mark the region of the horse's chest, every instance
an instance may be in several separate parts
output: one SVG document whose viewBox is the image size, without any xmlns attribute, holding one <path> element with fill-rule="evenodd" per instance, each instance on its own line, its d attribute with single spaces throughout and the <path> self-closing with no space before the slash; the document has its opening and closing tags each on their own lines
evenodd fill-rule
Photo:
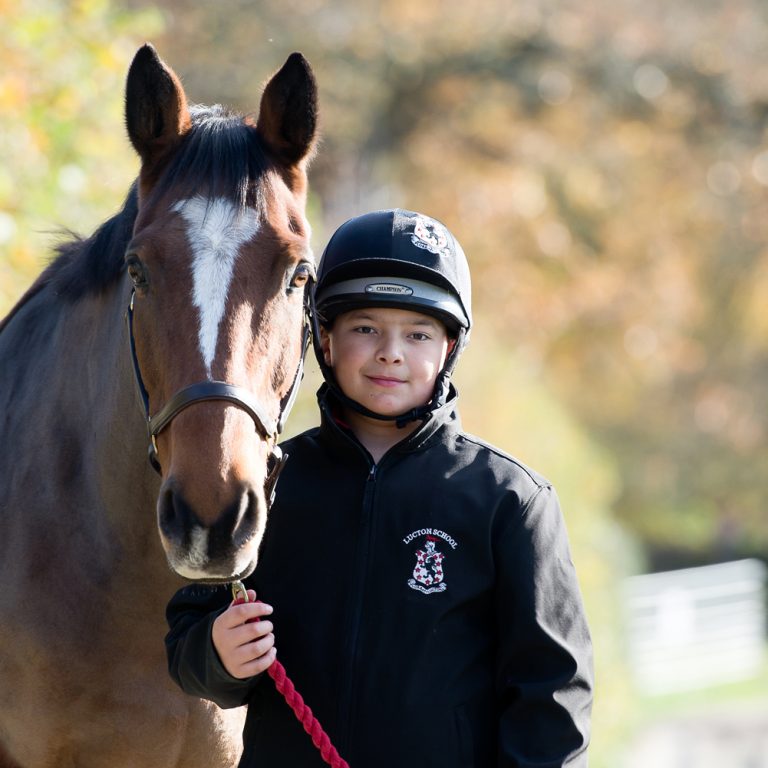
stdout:
<svg viewBox="0 0 768 768">
<path fill-rule="evenodd" d="M 222 710 L 210 703 L 161 686 L 142 686 L 135 681 L 125 680 L 122 689 L 93 697 L 94 687 L 90 687 L 88 700 L 73 700 L 64 708 L 39 708 L 39 717 L 18 721 L 7 747 L 13 759 L 26 768 L 74 767 L 81 768 L 197 768 L 236 768 L 242 749 L 242 731 L 245 709 Z"/>
</svg>

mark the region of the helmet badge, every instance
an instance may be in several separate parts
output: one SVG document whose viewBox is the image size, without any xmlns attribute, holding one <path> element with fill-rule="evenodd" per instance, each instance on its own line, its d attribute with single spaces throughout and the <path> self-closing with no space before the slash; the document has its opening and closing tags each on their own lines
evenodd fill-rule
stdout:
<svg viewBox="0 0 768 768">
<path fill-rule="evenodd" d="M 412 288 L 405 285 L 390 283 L 374 283 L 365 286 L 365 293 L 384 295 L 392 295 L 409 296 L 413 294 L 414 292 Z"/>
<path fill-rule="evenodd" d="M 438 254 L 448 257 L 450 254 L 448 232 L 440 223 L 419 215 L 415 217 L 414 231 L 411 237 L 411 241 L 416 247 L 427 250 L 434 254 Z"/>
</svg>

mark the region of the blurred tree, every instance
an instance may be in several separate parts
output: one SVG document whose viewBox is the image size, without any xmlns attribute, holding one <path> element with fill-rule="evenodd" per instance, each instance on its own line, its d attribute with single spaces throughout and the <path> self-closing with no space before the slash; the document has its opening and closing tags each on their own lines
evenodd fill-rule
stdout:
<svg viewBox="0 0 768 768">
<path fill-rule="evenodd" d="M 402 205 L 434 214 L 456 231 L 472 261 L 479 329 L 459 370 L 465 425 L 548 474 L 561 490 L 596 634 L 601 740 L 619 740 L 628 706 L 614 619 L 616 577 L 634 566 L 626 541 L 608 520 L 608 506 L 642 540 L 654 566 L 674 566 L 749 554 L 765 555 L 768 539 L 763 510 L 768 462 L 768 309 L 768 68 L 763 68 L 767 8 L 758 0 L 680 1 L 644 0 L 522 0 L 517 3 L 389 0 L 276 0 L 164 1 L 161 22 L 150 0 L 124 0 L 119 12 L 100 0 L 14 4 L 0 0 L 6 36 L 0 71 L 0 248 L 0 310 L 20 292 L 41 251 L 38 231 L 60 223 L 87 230 L 114 210 L 137 166 L 118 126 L 124 74 L 141 32 L 182 75 L 193 98 L 257 110 L 262 82 L 251 75 L 276 69 L 294 48 L 308 55 L 320 83 L 324 141 L 312 170 L 310 212 L 318 247 L 344 218 L 372 207 Z M 318 377 L 313 371 L 290 424 L 294 432 L 314 420 L 311 390 Z M 596 766 L 616 764 L 605 747 L 592 759 Z"/>
<path fill-rule="evenodd" d="M 760 70 L 766 30 L 765 6 L 757 0 L 706 3 L 621 0 L 610 5 L 569 1 L 470 4 L 456 0 L 420 3 L 394 0 L 324 4 L 310 0 L 265 0 L 257 8 L 245 0 L 227 0 L 226 14 L 190 0 L 168 2 L 170 49 L 202 94 L 219 92 L 224 79 L 233 101 L 256 105 L 260 84 L 249 79 L 253 59 L 278 60 L 297 45 L 310 57 L 321 82 L 325 138 L 313 175 L 318 243 L 346 216 L 370 207 L 399 204 L 429 211 L 452 225 L 472 258 L 478 306 L 494 317 L 493 331 L 535 367 L 619 463 L 622 485 L 615 507 L 621 518 L 644 539 L 656 565 L 673 565 L 765 551 L 768 541 L 763 509 L 768 461 L 768 395 L 763 384 L 768 363 L 768 313 L 762 300 L 768 286 L 766 193 L 768 185 L 768 70 Z"/>
<path fill-rule="evenodd" d="M 23 0 L 19 2 L 0 1 L 0 17 L 3 23 L 3 44 L 0 55 L 0 189 L 0 316 L 4 314 L 42 266 L 42 257 L 51 250 L 51 230 L 64 227 L 87 233 L 117 209 L 139 167 L 121 128 L 123 85 L 127 65 L 141 40 L 139 29 L 157 33 L 162 19 L 155 11 L 129 12 L 112 8 L 106 0 Z"/>
<path fill-rule="evenodd" d="M 674 567 L 767 551 L 768 531 L 763 523 L 768 455 L 768 397 L 764 386 L 768 344 L 766 217 L 768 70 L 761 72 L 767 15 L 759 0 L 665 3 L 660 0 L 483 2 L 387 0 L 325 4 L 311 0 L 230 0 L 212 12 L 194 0 L 171 0 L 168 8 L 169 53 L 204 97 L 230 84 L 232 101 L 253 109 L 261 85 L 248 79 L 251 66 L 274 66 L 296 47 L 309 57 L 319 78 L 325 139 L 311 177 L 316 244 L 322 244 L 342 219 L 371 207 L 400 205 L 430 212 L 454 228 L 472 260 L 477 312 L 492 343 L 461 392 L 466 425 L 559 479 L 559 461 L 547 454 L 540 463 L 517 419 L 536 399 L 532 392 L 544 382 L 603 448 L 574 454 L 573 464 L 587 473 L 593 460 L 599 474 L 616 462 L 614 512 L 643 542 L 651 567 Z M 588 593 L 615 608 L 609 584 L 622 572 L 608 553 L 628 567 L 624 549 L 601 516 L 606 497 L 592 509 L 600 523 L 591 523 L 583 501 L 592 498 L 578 482 L 565 481 L 564 502 L 576 533 L 576 560 L 588 575 Z M 602 700 L 602 738 L 619 738 L 627 710 L 614 626 L 602 616 L 595 624 Z M 553 419 L 551 435 L 568 434 L 567 421 Z M 554 403 L 544 395 L 532 413 L 539 417 Z M 596 587 L 601 557 L 608 564 L 607 581 Z M 594 763 L 611 765 L 610 750 L 598 750 Z M 522 370 L 528 389 L 513 387 Z M 300 403 L 299 418 L 313 409 Z"/>
</svg>

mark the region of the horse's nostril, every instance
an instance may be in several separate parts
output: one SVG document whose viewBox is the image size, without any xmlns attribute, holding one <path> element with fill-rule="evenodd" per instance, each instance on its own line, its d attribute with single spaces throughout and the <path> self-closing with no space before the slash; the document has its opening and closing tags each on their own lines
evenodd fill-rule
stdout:
<svg viewBox="0 0 768 768">
<path fill-rule="evenodd" d="M 160 528 L 164 536 L 170 540 L 182 540 L 198 521 L 196 516 L 184 499 L 172 489 L 169 488 L 160 493 L 158 504 L 158 519 Z"/>
<path fill-rule="evenodd" d="M 242 527 L 244 525 L 250 528 L 257 524 L 259 511 L 258 501 L 253 490 L 248 490 L 244 496 L 244 509 L 238 525 Z"/>
<path fill-rule="evenodd" d="M 161 523 L 171 525 L 174 521 L 176 517 L 176 511 L 174 501 L 174 495 L 172 490 L 168 489 L 161 494 L 159 502 L 159 514 Z"/>
<path fill-rule="evenodd" d="M 221 510 L 216 520 L 210 527 L 211 543 L 212 551 L 218 554 L 234 546 L 239 547 L 250 538 L 258 520 L 259 510 L 258 501 L 254 493 L 250 490 L 245 490 L 228 506 Z"/>
</svg>

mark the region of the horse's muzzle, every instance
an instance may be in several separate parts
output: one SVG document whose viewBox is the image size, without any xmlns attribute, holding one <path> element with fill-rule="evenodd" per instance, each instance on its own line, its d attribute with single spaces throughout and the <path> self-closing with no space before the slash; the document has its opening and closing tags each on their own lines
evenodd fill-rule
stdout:
<svg viewBox="0 0 768 768">
<path fill-rule="evenodd" d="M 163 545 L 171 568 L 185 578 L 200 581 L 226 581 L 247 575 L 255 566 L 257 552 L 266 522 L 267 505 L 264 495 L 247 486 L 239 488 L 234 499 L 217 511 L 195 509 L 179 488 L 167 482 L 162 489 L 158 501 L 158 524 Z"/>
</svg>

